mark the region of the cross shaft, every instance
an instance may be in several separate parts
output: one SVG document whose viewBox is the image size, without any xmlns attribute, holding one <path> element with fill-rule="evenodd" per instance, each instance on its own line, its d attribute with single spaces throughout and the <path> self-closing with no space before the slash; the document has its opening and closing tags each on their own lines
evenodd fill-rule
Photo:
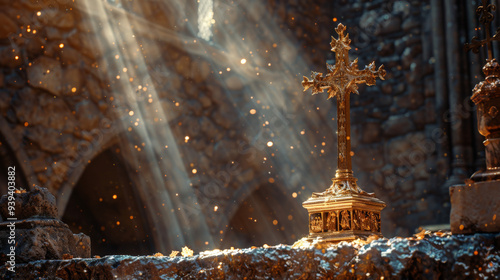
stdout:
<svg viewBox="0 0 500 280">
<path fill-rule="evenodd" d="M 319 195 L 330 193 L 338 194 L 345 193 L 352 193 L 367 194 L 358 187 L 352 171 L 351 152 L 350 121 L 350 93 L 354 93 L 359 94 L 357 84 L 365 83 L 370 86 L 375 84 L 377 76 L 383 80 L 386 73 L 382 64 L 376 71 L 374 62 L 371 63 L 362 70 L 358 70 L 358 60 L 350 61 L 348 51 L 351 49 L 349 35 L 344 35 L 346 28 L 341 22 L 335 30 L 339 36 L 339 40 L 332 37 L 331 46 L 331 51 L 336 52 L 336 61 L 335 65 L 326 64 L 328 73 L 324 76 L 318 72 L 312 72 L 312 80 L 305 76 L 302 84 L 305 91 L 312 87 L 312 95 L 322 92 L 326 89 L 328 94 L 328 99 L 336 96 L 337 102 L 337 113 L 338 163 L 335 178 L 332 179 L 333 183 L 331 187 L 324 193 L 320 193 Z"/>
</svg>

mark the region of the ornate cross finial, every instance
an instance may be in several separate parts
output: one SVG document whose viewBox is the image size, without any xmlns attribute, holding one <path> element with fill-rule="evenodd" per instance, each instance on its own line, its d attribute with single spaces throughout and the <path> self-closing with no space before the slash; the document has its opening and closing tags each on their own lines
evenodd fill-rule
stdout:
<svg viewBox="0 0 500 280">
<path fill-rule="evenodd" d="M 331 51 L 336 52 L 336 61 L 335 65 L 326 64 L 328 72 L 324 77 L 322 73 L 312 71 L 312 81 L 305 76 L 302 83 L 305 92 L 308 88 L 312 88 L 312 95 L 322 92 L 326 89 L 328 93 L 328 98 L 337 97 L 338 152 L 338 166 L 335 178 L 332 179 L 333 183 L 326 193 L 318 194 L 321 195 L 331 193 L 337 194 L 346 193 L 354 193 L 367 194 L 356 185 L 356 179 L 352 174 L 350 128 L 350 110 L 349 105 L 350 93 L 354 92 L 359 95 L 357 84 L 365 83 L 370 86 L 375 84 L 377 76 L 383 80 L 386 73 L 382 64 L 376 71 L 375 62 L 370 63 L 364 70 L 358 70 L 358 60 L 350 61 L 348 51 L 351 49 L 349 35 L 343 35 L 347 27 L 340 23 L 335 30 L 339 36 L 338 40 L 332 37 L 331 46 Z"/>
<path fill-rule="evenodd" d="M 479 53 L 479 48 L 486 44 L 488 56 L 488 60 L 493 60 L 492 45 L 492 41 L 500 41 L 500 28 L 498 28 L 495 34 L 491 37 L 490 28 L 491 23 L 493 20 L 494 16 L 491 12 L 496 10 L 496 6 L 492 4 L 488 4 L 488 0 L 482 0 L 482 5 L 476 9 L 476 13 L 480 16 L 479 20 L 484 26 L 486 39 L 480 40 L 476 35 L 471 39 L 471 43 L 466 43 L 464 46 L 466 51 L 471 50 L 475 53 Z"/>
</svg>

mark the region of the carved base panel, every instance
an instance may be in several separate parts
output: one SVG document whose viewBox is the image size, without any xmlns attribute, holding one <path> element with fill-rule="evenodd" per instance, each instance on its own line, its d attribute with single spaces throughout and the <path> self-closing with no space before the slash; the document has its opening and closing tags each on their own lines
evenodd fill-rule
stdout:
<svg viewBox="0 0 500 280">
<path fill-rule="evenodd" d="M 321 237 L 325 241 L 333 241 L 352 240 L 369 236 L 374 234 L 381 235 L 381 226 L 380 211 L 386 206 L 383 202 L 374 197 L 352 194 L 345 196 L 328 196 L 311 198 L 302 204 L 309 211 L 309 238 Z"/>
<path fill-rule="evenodd" d="M 309 230 L 310 234 L 330 232 L 357 231 L 362 231 L 380 233 L 380 212 L 371 211 L 359 209 L 338 209 L 323 212 L 309 213 Z"/>
</svg>

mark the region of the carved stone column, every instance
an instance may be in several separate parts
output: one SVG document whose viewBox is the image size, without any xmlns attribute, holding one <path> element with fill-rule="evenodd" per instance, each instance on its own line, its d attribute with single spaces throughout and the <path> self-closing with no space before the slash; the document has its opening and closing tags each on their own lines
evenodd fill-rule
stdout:
<svg viewBox="0 0 500 280">
<path fill-rule="evenodd" d="M 480 40 L 477 36 L 472 38 L 471 43 L 465 44 L 465 49 L 478 53 L 479 47 L 486 46 L 488 53 L 488 60 L 483 69 L 486 78 L 474 87 L 471 99 L 477 107 L 478 132 L 486 138 L 485 142 L 486 170 L 481 170 L 473 174 L 470 180 L 466 180 L 465 185 L 458 185 L 450 187 L 451 208 L 450 219 L 450 226 L 453 234 L 467 234 L 479 232 L 500 232 L 500 117 L 499 113 L 500 103 L 500 64 L 493 58 L 492 41 L 500 41 L 500 29 L 492 36 L 490 32 L 490 25 L 493 19 L 492 11 L 496 10 L 495 6 L 486 0 L 482 0 L 482 5 L 475 10 L 480 17 L 480 21 L 484 26 L 485 39 Z"/>
<path fill-rule="evenodd" d="M 485 80 L 476 85 L 473 91 L 473 95 L 471 98 L 477 107 L 478 131 L 487 139 L 483 142 L 485 147 L 486 165 L 486 170 L 478 171 L 472 175 L 471 179 L 475 181 L 488 181 L 500 179 L 500 113 L 500 66 L 496 59 L 492 59 L 483 67 L 483 71 L 486 77 Z"/>
</svg>

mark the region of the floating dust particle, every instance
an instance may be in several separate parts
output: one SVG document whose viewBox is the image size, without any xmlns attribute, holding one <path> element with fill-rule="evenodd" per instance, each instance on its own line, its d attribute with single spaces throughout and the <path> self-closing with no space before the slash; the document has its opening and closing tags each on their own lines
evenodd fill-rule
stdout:
<svg viewBox="0 0 500 280">
<path fill-rule="evenodd" d="M 64 48 L 64 44 L 62 42 L 60 45 L 59 43 L 59 48 L 62 48 L 60 49 Z"/>
<path fill-rule="evenodd" d="M 214 211 L 215 213 L 218 209 L 218 206 L 216 204 L 214 207 Z"/>
<path fill-rule="evenodd" d="M 192 169 L 192 173 L 195 174 L 197 173 L 197 169 Z"/>
<path fill-rule="evenodd" d="M 292 195 L 293 198 L 296 198 L 297 197 L 297 193 L 295 192 L 293 192 Z"/>
<path fill-rule="evenodd" d="M 464 225 L 460 225 L 459 228 L 461 230 L 465 229 L 464 228 Z"/>
<path fill-rule="evenodd" d="M 278 221 L 277 220 L 273 220 L 273 225 L 277 225 L 278 223 Z"/>
<path fill-rule="evenodd" d="M 112 197 L 113 199 L 117 199 L 117 195 L 115 193 Z"/>
<path fill-rule="evenodd" d="M 273 146 L 273 142 L 272 141 L 268 141 L 267 144 L 268 147 L 272 147 Z"/>
<path fill-rule="evenodd" d="M 134 111 L 129 111 L 129 116 L 133 116 L 134 115 Z"/>
<path fill-rule="evenodd" d="M 244 58 L 242 59 L 241 59 L 240 63 L 243 64 L 244 64 L 248 61 Z"/>
<path fill-rule="evenodd" d="M 256 110 L 254 109 L 252 109 L 248 112 L 253 115 L 256 114 Z"/>
</svg>

